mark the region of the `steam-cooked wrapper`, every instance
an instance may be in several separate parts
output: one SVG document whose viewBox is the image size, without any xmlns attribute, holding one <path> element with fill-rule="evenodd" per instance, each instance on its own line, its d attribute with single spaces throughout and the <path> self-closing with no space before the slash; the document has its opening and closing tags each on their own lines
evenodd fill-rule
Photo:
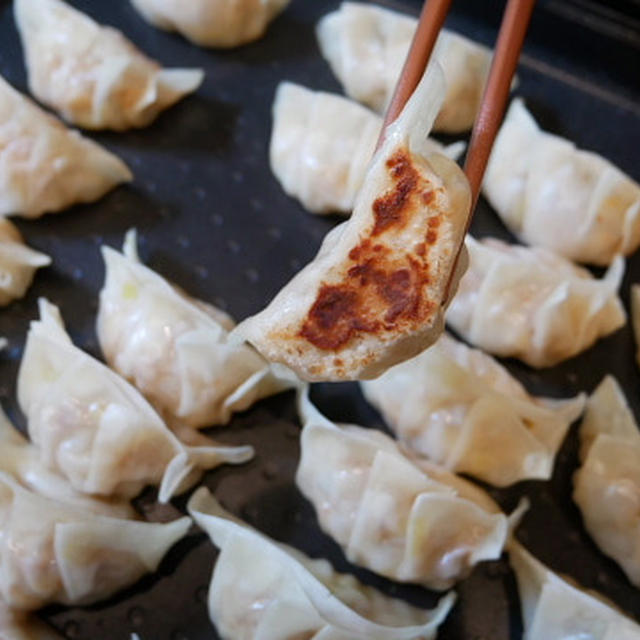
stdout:
<svg viewBox="0 0 640 640">
<path fill-rule="evenodd" d="M 387 423 L 410 451 L 426 457 L 452 471 L 466 473 L 495 486 L 504 487 L 524 479 L 550 479 L 556 454 L 571 424 L 582 413 L 585 399 L 582 394 L 568 401 L 534 397 L 494 359 L 481 351 L 472 349 L 444 334 L 433 346 L 416 357 L 390 369 L 377 379 L 361 383 L 365 396 L 383 415 Z"/>
<path fill-rule="evenodd" d="M 636 344 L 636 361 L 640 367 L 640 284 L 632 284 L 630 294 L 631 302 L 631 311 L 633 332 Z"/>
<path fill-rule="evenodd" d="M 23 297 L 32 282 L 37 269 L 51 264 L 50 257 L 32 249 L 25 244 L 17 228 L 8 220 L 0 217 L 0 306 L 8 305 L 12 300 Z"/>
<path fill-rule="evenodd" d="M 203 78 L 203 71 L 196 69 L 165 69 L 142 53 L 116 29 L 102 26 L 61 0 L 14 0 L 14 13 L 25 55 L 30 90 L 39 101 L 55 110 L 66 120 L 88 129 L 112 129 L 117 131 L 149 125 L 159 113 L 198 88 Z"/>
<path fill-rule="evenodd" d="M 640 587 L 640 475 L 640 431 L 621 389 L 613 377 L 607 375 L 588 400 L 585 416 L 580 431 L 582 465 L 574 475 L 574 500 L 580 509 L 585 527 L 600 549 L 618 563 L 633 584 Z"/>
<path fill-rule="evenodd" d="M 64 640 L 61 636 L 52 629 L 42 623 L 34 616 L 25 612 L 12 610 L 4 603 L 0 599 L 0 638 L 8 640 Z"/>
<path fill-rule="evenodd" d="M 599 597 L 567 582 L 542 564 L 517 542 L 509 544 L 509 558 L 516 575 L 524 624 L 524 640 L 637 640 L 640 636 L 640 626 Z"/>
<path fill-rule="evenodd" d="M 136 518 L 136 512 L 126 500 L 111 500 L 89 496 L 76 491 L 65 477 L 52 471 L 43 463 L 38 448 L 27 440 L 12 424 L 0 407 L 0 471 L 7 474 L 24 487 L 43 497 L 75 505 L 93 513 L 131 519 Z"/>
<path fill-rule="evenodd" d="M 462 240 L 470 203 L 469 185 L 462 171 L 452 160 L 430 150 L 427 135 L 443 94 L 443 77 L 437 65 L 429 68 L 400 116 L 388 130 L 384 143 L 371 162 L 351 218 L 328 233 L 317 256 L 284 287 L 264 310 L 241 323 L 234 332 L 240 338 L 249 341 L 269 360 L 283 363 L 305 380 L 343 380 L 375 377 L 392 365 L 414 356 L 435 341 L 442 331 L 444 310 L 466 265 L 464 252 L 456 259 Z"/>
<path fill-rule="evenodd" d="M 132 180 L 132 174 L 122 161 L 94 142 L 67 128 L 58 120 L 38 107 L 30 100 L 15 90 L 0 75 L 0 215 L 18 215 L 28 218 L 36 218 L 47 212 L 57 212 L 75 204 L 95 201 L 117 185 Z"/>
<path fill-rule="evenodd" d="M 640 245 L 640 185 L 599 154 L 578 149 L 571 141 L 542 131 L 520 99 L 514 99 L 494 144 L 483 185 L 483 193 L 504 222 L 518 238 L 530 245 L 546 247 L 572 260 L 599 265 L 610 265 L 618 254 L 629 255 Z"/>
<path fill-rule="evenodd" d="M 190 0 L 187 4 L 181 0 L 131 0 L 132 4 L 146 20 L 156 27 L 169 31 L 176 31 L 197 45 L 218 48 L 229 48 L 236 47 L 261 38 L 264 34 L 270 22 L 289 4 L 290 0 Z"/>
<path fill-rule="evenodd" d="M 624 259 L 618 255 L 602 279 L 596 279 L 585 269 L 576 266 L 564 258 L 544 248 L 531 248 L 508 244 L 494 238 L 486 238 L 479 241 L 468 235 L 465 242 L 469 253 L 469 267 L 447 312 L 446 322 L 468 342 L 494 355 L 517 358 L 533 367 L 549 367 L 587 350 L 600 338 L 609 335 L 625 324 L 626 316 L 618 291 L 624 272 Z"/>
<path fill-rule="evenodd" d="M 342 640 L 368 639 L 391 640 L 429 640 L 436 637 L 437 628 L 445 619 L 455 600 L 454 593 L 443 597 L 434 610 L 428 611 L 414 607 L 361 584 L 353 576 L 337 573 L 326 560 L 312 560 L 297 550 L 274 542 L 224 511 L 206 488 L 200 488 L 191 498 L 188 505 L 189 512 L 200 527 L 204 529 L 220 550 L 213 573 L 208 598 L 209 614 L 223 640 L 295 640 L 299 638 Z"/>
<path fill-rule="evenodd" d="M 350 561 L 393 580 L 418 583 L 432 589 L 445 590 L 467 575 L 478 562 L 500 557 L 508 532 L 507 518 L 483 491 L 441 467 L 426 461 L 411 459 L 404 455 L 393 440 L 381 432 L 356 426 L 337 426 L 325 418 L 312 406 L 305 395 L 301 399 L 301 416 L 304 426 L 301 438 L 301 457 L 296 477 L 297 486 L 315 508 L 321 528 L 341 546 Z"/>
<path fill-rule="evenodd" d="M 109 365 L 138 388 L 143 394 L 167 419 L 170 426 L 175 423 L 188 427 L 197 428 L 228 423 L 233 412 L 245 410 L 259 399 L 296 385 L 293 374 L 273 369 L 252 347 L 228 341 L 228 332 L 235 324 L 229 316 L 212 306 L 188 296 L 140 262 L 137 254 L 135 232 L 128 232 L 122 253 L 103 246 L 106 269 L 105 283 L 100 295 L 100 303 L 97 320 L 97 332 L 101 348 Z"/>
<path fill-rule="evenodd" d="M 164 524 L 134 521 L 87 512 L 84 508 L 42 497 L 22 487 L 7 474 L 0 472 L 0 520 L 3 524 L 0 546 L 1 569 L 0 574 L 0 598 L 12 608 L 32 610 L 53 602 L 72 605 L 96 602 L 135 582 L 147 572 L 154 571 L 169 548 L 186 533 L 191 523 L 188 517 Z"/>
<path fill-rule="evenodd" d="M 250 446 L 232 447 L 218 445 L 190 447 L 181 443 L 137 390 L 107 367 L 73 345 L 63 326 L 58 309 L 46 301 L 40 300 L 40 321 L 32 321 L 18 377 L 18 401 L 27 418 L 31 439 L 40 449 L 41 458 L 50 469 L 64 475 L 76 490 L 84 493 L 100 495 L 134 496 L 146 485 L 160 485 L 159 498 L 164 501 L 195 483 L 203 471 L 225 463 L 243 463 L 254 455 Z"/>
<path fill-rule="evenodd" d="M 270 146 L 270 159 L 271 169 L 287 194 L 298 199 L 308 211 L 319 214 L 338 213 L 351 214 L 358 191 L 362 186 L 368 165 L 373 155 L 382 126 L 382 117 L 353 101 L 334 94 L 311 90 L 291 82 L 282 82 L 278 87 L 273 107 L 273 124 Z M 442 153 L 455 160 L 465 147 L 464 143 L 455 143 L 445 148 L 429 137 L 431 151 Z"/>
<path fill-rule="evenodd" d="M 394 91 L 417 27 L 417 20 L 409 16 L 377 6 L 354 2 L 343 2 L 338 9 L 326 15 L 318 24 L 316 32 L 321 51 L 348 96 L 381 113 L 386 110 Z M 433 56 L 442 65 L 447 85 L 444 101 L 433 126 L 434 131 L 454 134 L 464 132 L 472 127 L 482 96 L 491 61 L 491 50 L 459 34 L 443 29 L 438 37 Z"/>
</svg>

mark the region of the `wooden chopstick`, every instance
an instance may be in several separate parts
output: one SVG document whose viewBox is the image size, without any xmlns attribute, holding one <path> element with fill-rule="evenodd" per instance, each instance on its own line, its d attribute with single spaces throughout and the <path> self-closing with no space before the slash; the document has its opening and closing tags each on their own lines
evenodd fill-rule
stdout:
<svg viewBox="0 0 640 640">
<path fill-rule="evenodd" d="M 488 159 L 504 113 L 513 77 L 534 5 L 536 0 L 509 0 L 504 13 L 489 75 L 479 110 L 475 120 L 464 169 L 470 184 L 472 196 L 472 204 L 467 222 L 467 230 L 477 201 Z M 387 111 L 378 143 L 378 149 L 383 142 L 386 129 L 399 115 L 424 74 L 440 31 L 443 25 L 452 0 L 425 0 L 416 33 Z"/>
<path fill-rule="evenodd" d="M 470 184 L 472 196 L 472 203 L 467 225 L 468 230 L 477 201 L 491 151 L 506 108 L 512 82 L 533 9 L 536 0 L 509 0 L 504 13 L 489 74 L 480 107 L 475 120 L 464 167 L 465 172 Z"/>
<path fill-rule="evenodd" d="M 416 88 L 424 74 L 440 31 L 443 25 L 451 4 L 451 0 L 426 0 L 424 4 L 413 40 L 385 116 L 384 122 L 378 142 L 378 148 L 382 144 L 387 126 L 393 122 L 399 115 Z"/>
</svg>

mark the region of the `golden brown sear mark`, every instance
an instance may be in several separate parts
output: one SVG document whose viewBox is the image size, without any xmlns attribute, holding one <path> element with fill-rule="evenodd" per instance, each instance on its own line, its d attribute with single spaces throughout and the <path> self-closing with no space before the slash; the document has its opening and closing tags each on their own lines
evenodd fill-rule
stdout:
<svg viewBox="0 0 640 640">
<path fill-rule="evenodd" d="M 344 347 L 357 335 L 363 333 L 379 333 L 416 327 L 423 323 L 433 312 L 435 304 L 426 298 L 426 287 L 429 283 L 429 249 L 437 240 L 441 218 L 439 214 L 429 218 L 423 239 L 407 251 L 399 255 L 380 241 L 375 240 L 376 236 L 403 228 L 415 213 L 434 203 L 435 193 L 432 183 L 421 176 L 412 163 L 409 153 L 403 149 L 396 152 L 386 163 L 394 183 L 393 189 L 372 203 L 375 222 L 370 237 L 365 239 L 348 254 L 352 264 L 347 266 L 345 275 L 340 283 L 322 285 L 298 335 L 322 350 L 337 351 Z"/>
</svg>

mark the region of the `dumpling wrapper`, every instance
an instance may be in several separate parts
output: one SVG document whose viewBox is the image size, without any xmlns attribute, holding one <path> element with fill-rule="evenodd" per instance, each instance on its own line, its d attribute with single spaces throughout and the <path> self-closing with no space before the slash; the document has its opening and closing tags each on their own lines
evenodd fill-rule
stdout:
<svg viewBox="0 0 640 640">
<path fill-rule="evenodd" d="M 633 284 L 631 287 L 630 297 L 631 301 L 631 311 L 633 332 L 636 344 L 636 361 L 640 367 L 640 284 Z"/>
<path fill-rule="evenodd" d="M 390 369 L 378 379 L 360 383 L 365 396 L 383 415 L 387 423 L 409 450 L 426 457 L 452 471 L 466 473 L 495 486 L 504 487 L 524 479 L 549 479 L 552 475 L 555 456 L 571 424 L 582 412 L 585 400 L 584 393 L 568 401 L 532 397 L 510 373 L 490 356 L 443 334 L 434 345 L 416 357 Z"/>
<path fill-rule="evenodd" d="M 301 440 L 301 456 L 295 482 L 303 494 L 314 506 L 321 528 L 340 544 L 350 561 L 393 580 L 421 584 L 432 589 L 445 590 L 466 576 L 478 562 L 500 557 L 509 529 L 506 517 L 483 491 L 441 467 L 426 461 L 407 458 L 391 438 L 379 431 L 351 425 L 339 427 L 320 414 L 304 394 L 300 401 L 300 413 L 304 425 Z"/>
<path fill-rule="evenodd" d="M 0 306 L 8 305 L 14 299 L 22 298 L 31 284 L 37 269 L 51 264 L 50 257 L 27 246 L 17 228 L 7 219 L 0 217 Z"/>
<path fill-rule="evenodd" d="M 111 129 L 119 131 L 149 125 L 159 113 L 198 88 L 203 79 L 203 71 L 196 69 L 165 69 L 142 53 L 116 29 L 102 26 L 61 0 L 14 0 L 14 13 L 25 56 L 30 90 L 39 101 L 57 111 L 66 120 L 87 129 Z"/>
<path fill-rule="evenodd" d="M 77 491 L 96 495 L 133 497 L 147 484 L 160 485 L 159 498 L 162 502 L 195 483 L 203 471 L 225 463 L 240 464 L 254 456 L 251 446 L 233 447 L 218 445 L 190 447 L 182 444 L 166 426 L 160 417 L 134 387 L 104 365 L 73 345 L 65 330 L 57 308 L 41 298 L 39 302 L 41 320 L 32 322 L 18 376 L 17 390 L 20 407 L 27 417 L 30 439 L 39 447 L 42 459 L 49 468 L 64 475 Z"/>
<path fill-rule="evenodd" d="M 167 420 L 170 427 L 176 423 L 191 428 L 227 424 L 233 412 L 245 410 L 258 400 L 297 385 L 293 375 L 272 367 L 252 347 L 228 341 L 228 333 L 235 324 L 227 314 L 208 304 L 190 297 L 140 262 L 137 254 L 135 232 L 128 232 L 122 254 L 106 246 L 102 250 L 106 268 L 105 283 L 101 291 L 97 323 L 97 335 L 106 360 L 117 372 L 134 384 Z"/>
<path fill-rule="evenodd" d="M 121 160 L 96 143 L 67 128 L 63 124 L 13 88 L 0 75 L 0 215 L 19 215 L 26 218 L 36 218 L 45 213 L 61 211 L 76 203 L 92 202 L 100 198 L 118 184 L 132 180 L 132 174 Z"/>
<path fill-rule="evenodd" d="M 382 117 L 353 101 L 338 95 L 320 91 L 314 91 L 290 82 L 280 82 L 272 109 L 273 121 L 270 145 L 270 164 L 273 172 L 287 194 L 298 199 L 306 209 L 313 213 L 324 214 L 337 212 L 350 215 L 358 192 L 363 184 L 368 165 L 373 155 L 382 126 Z M 462 152 L 465 145 L 461 142 L 444 147 L 436 141 L 428 138 L 432 151 L 442 153 L 455 160 Z"/>
<path fill-rule="evenodd" d="M 382 7 L 355 2 L 343 2 L 337 10 L 326 15 L 318 23 L 316 31 L 321 51 L 348 96 L 381 113 L 387 108 L 403 66 L 417 27 L 417 19 Z M 465 132 L 472 127 L 480 104 L 491 61 L 491 50 L 459 34 L 443 29 L 440 33 L 434 51 L 434 57 L 442 66 L 447 86 L 444 101 L 433 126 L 433 131 L 453 134 Z"/>
<path fill-rule="evenodd" d="M 415 355 L 434 342 L 443 330 L 444 310 L 466 265 L 466 255 L 462 252 L 457 260 L 470 205 L 469 185 L 460 168 L 450 159 L 430 151 L 427 135 L 443 94 L 443 79 L 439 67 L 430 66 L 398 119 L 388 128 L 384 143 L 372 160 L 350 219 L 332 230 L 326 237 L 317 256 L 286 285 L 263 311 L 241 323 L 234 331 L 236 336 L 253 344 L 268 360 L 285 364 L 305 380 L 343 380 L 375 377 L 391 366 Z"/>
<path fill-rule="evenodd" d="M 573 497 L 581 512 L 586 529 L 602 551 L 617 562 L 634 585 L 640 587 L 640 432 L 622 391 L 615 379 L 608 374 L 588 400 L 586 413 L 580 429 L 581 455 L 582 465 L 574 475 L 574 490 Z"/>
<path fill-rule="evenodd" d="M 432 639 L 436 637 L 437 628 L 444 620 L 456 600 L 453 592 L 442 598 L 434 610 L 428 611 L 416 608 L 361 584 L 353 576 L 337 573 L 326 560 L 313 560 L 294 548 L 276 543 L 225 512 L 206 488 L 200 488 L 190 499 L 187 509 L 197 524 L 205 530 L 220 551 L 214 570 L 208 596 L 209 614 L 222 638 L 230 640 L 294 640 L 299 638 L 340 640 L 369 639 L 389 640 Z"/>
<path fill-rule="evenodd" d="M 270 22 L 289 4 L 290 0 L 190 0 L 187 4 L 181 0 L 131 0 L 132 4 L 148 22 L 157 27 L 169 31 L 176 31 L 197 45 L 218 48 L 230 48 L 239 46 L 258 39 L 263 36 Z"/>
<path fill-rule="evenodd" d="M 486 238 L 479 241 L 468 235 L 466 241 L 469 257 L 469 268 L 459 284 L 458 291 L 447 312 L 446 322 L 468 342 L 494 355 L 517 358 L 533 367 L 549 367 L 589 349 L 600 337 L 608 336 L 626 323 L 626 314 L 617 293 L 624 273 L 624 260 L 620 256 L 615 259 L 602 279 L 598 280 L 588 272 L 549 250 L 508 244 L 494 238 Z"/>
<path fill-rule="evenodd" d="M 52 629 L 42 623 L 34 616 L 24 612 L 12 610 L 4 603 L 0 599 L 0 640 L 63 640 L 65 639 Z"/>
<path fill-rule="evenodd" d="M 192 519 L 184 517 L 169 523 L 155 523 L 134 521 L 91 513 L 82 507 L 42 497 L 22 487 L 7 474 L 0 472 L 0 521 L 4 524 L 0 542 L 0 598 L 12 608 L 30 610 L 55 602 L 63 604 L 89 604 L 106 598 L 121 589 L 134 583 L 144 574 L 155 570 L 168 549 L 188 531 Z"/>
<path fill-rule="evenodd" d="M 640 627 L 632 620 L 596 596 L 568 583 L 537 560 L 523 547 L 517 541 L 509 544 L 509 558 L 516 575 L 525 630 L 523 640 L 637 640 L 640 636 Z"/>
<path fill-rule="evenodd" d="M 542 131 L 520 99 L 514 99 L 494 144 L 483 183 L 483 192 L 503 221 L 518 238 L 530 245 L 546 247 L 572 260 L 599 265 L 609 265 L 618 254 L 629 255 L 640 245 L 640 185 L 599 154 L 578 149 L 571 141 Z"/>
<path fill-rule="evenodd" d="M 88 511 L 104 515 L 130 519 L 136 518 L 136 512 L 127 501 L 102 499 L 82 494 L 75 490 L 66 478 L 50 470 L 43 462 L 38 448 L 27 440 L 12 424 L 0 407 L 0 471 L 9 475 L 24 487 L 46 498 L 79 506 Z"/>
</svg>

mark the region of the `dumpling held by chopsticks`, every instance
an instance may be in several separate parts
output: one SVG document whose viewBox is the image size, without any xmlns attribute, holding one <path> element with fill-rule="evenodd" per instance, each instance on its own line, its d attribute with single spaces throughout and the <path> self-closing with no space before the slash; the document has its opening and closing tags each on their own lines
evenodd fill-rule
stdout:
<svg viewBox="0 0 640 640">
<path fill-rule="evenodd" d="M 449 158 L 429 151 L 426 139 L 444 96 L 444 83 L 439 66 L 429 68 L 399 118 L 387 131 L 384 143 L 371 162 L 363 187 L 358 194 L 351 219 L 328 234 L 317 256 L 283 288 L 266 309 L 240 324 L 234 332 L 253 344 L 267 359 L 284 363 L 306 380 L 343 380 L 375 377 L 392 365 L 414 356 L 434 342 L 442 332 L 445 307 L 466 264 L 466 255 L 457 260 L 470 207 L 469 185 L 460 168 Z"/>
</svg>

